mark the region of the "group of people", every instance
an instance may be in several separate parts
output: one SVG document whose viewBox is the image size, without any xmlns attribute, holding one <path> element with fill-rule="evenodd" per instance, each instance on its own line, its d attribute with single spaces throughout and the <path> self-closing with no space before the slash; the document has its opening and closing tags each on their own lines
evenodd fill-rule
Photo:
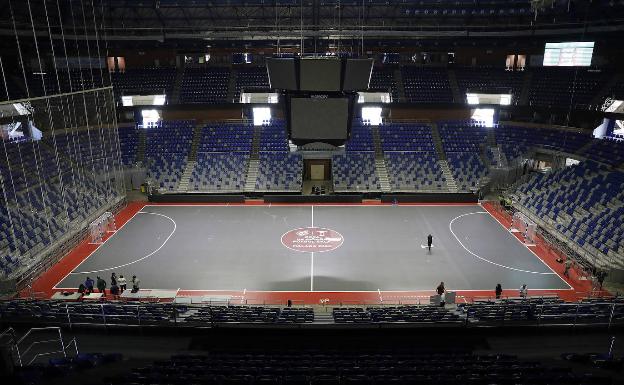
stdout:
<svg viewBox="0 0 624 385">
<path fill-rule="evenodd" d="M 99 276 L 97 276 L 95 281 L 87 275 L 85 282 L 79 285 L 78 291 L 83 294 L 90 294 L 96 292 L 96 291 L 106 296 L 107 282 Z M 110 280 L 110 295 L 117 296 L 127 290 L 127 279 L 122 275 L 117 276 L 115 272 L 112 272 Z M 135 293 L 139 291 L 139 286 L 140 280 L 134 274 L 130 282 L 131 288 L 131 292 Z"/>
<path fill-rule="evenodd" d="M 446 291 L 444 282 L 440 282 L 436 289 L 436 293 L 441 296 L 441 305 L 444 306 L 445 302 L 445 297 Z M 522 298 L 527 298 L 528 292 L 528 288 L 527 284 L 522 284 L 519 290 L 519 296 Z M 495 288 L 495 293 L 496 299 L 500 299 L 502 295 L 503 291 L 502 284 L 498 283 Z"/>
</svg>

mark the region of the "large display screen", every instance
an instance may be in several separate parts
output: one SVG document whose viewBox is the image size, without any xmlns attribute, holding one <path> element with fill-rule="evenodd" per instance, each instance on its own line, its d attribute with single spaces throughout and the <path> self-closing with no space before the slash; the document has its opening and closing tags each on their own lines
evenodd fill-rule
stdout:
<svg viewBox="0 0 624 385">
<path fill-rule="evenodd" d="M 347 98 L 291 98 L 291 136 L 293 139 L 308 140 L 347 140 L 348 116 L 348 110 L 349 102 Z"/>
<path fill-rule="evenodd" d="M 543 62 L 543 66 L 562 66 L 566 67 L 573 66 L 591 66 L 594 47 L 594 42 L 562 42 L 560 43 L 546 43 Z"/>
<path fill-rule="evenodd" d="M 300 62 L 300 90 L 305 91 L 340 91 L 341 87 L 341 70 L 342 62 L 337 59 L 302 59 Z"/>
</svg>

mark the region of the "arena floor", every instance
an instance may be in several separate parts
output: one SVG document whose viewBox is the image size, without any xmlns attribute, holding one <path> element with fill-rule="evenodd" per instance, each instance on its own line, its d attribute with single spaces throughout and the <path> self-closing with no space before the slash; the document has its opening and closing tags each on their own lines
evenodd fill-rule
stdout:
<svg viewBox="0 0 624 385">
<path fill-rule="evenodd" d="M 279 292 L 392 292 L 432 290 L 443 280 L 449 290 L 468 291 L 492 290 L 499 281 L 505 289 L 516 289 L 525 282 L 530 289 L 551 290 L 573 289 L 546 264 L 479 205 L 425 206 L 361 206 L 317 205 L 260 206 L 146 205 L 115 233 L 59 282 L 53 289 L 76 288 L 89 275 L 94 279 L 98 274 L 108 280 L 112 271 L 129 277 L 135 274 L 141 279 L 141 288 L 195 291 Z M 425 246 L 427 234 L 433 234 L 433 247 L 430 253 Z"/>
</svg>

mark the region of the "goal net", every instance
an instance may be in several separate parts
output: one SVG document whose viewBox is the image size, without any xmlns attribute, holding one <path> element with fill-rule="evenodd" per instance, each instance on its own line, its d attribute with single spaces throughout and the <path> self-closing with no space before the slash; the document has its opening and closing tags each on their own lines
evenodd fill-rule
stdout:
<svg viewBox="0 0 624 385">
<path fill-rule="evenodd" d="M 524 214 L 519 211 L 514 213 L 512 220 L 512 225 L 510 231 L 513 233 L 518 233 L 522 236 L 523 242 L 527 245 L 535 245 L 536 236 L 537 230 L 537 225 L 532 221 Z"/>
<path fill-rule="evenodd" d="M 111 212 L 106 212 L 89 224 L 90 244 L 102 244 L 105 234 L 111 232 L 115 232 L 116 230 L 115 218 Z"/>
</svg>

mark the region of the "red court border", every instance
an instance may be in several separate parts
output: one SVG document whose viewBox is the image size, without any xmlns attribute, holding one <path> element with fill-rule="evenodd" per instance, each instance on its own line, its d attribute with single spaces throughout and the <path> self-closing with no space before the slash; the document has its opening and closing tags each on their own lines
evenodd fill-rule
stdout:
<svg viewBox="0 0 624 385">
<path fill-rule="evenodd" d="M 232 303 L 251 304 L 284 304 L 289 300 L 296 304 L 319 304 L 319 303 L 348 305 L 390 303 L 428 303 L 428 297 L 436 292 L 432 289 L 427 291 L 412 291 L 390 292 L 386 291 L 370 292 L 278 292 L 191 290 L 180 290 L 177 296 L 232 296 Z M 529 247 L 537 256 L 574 289 L 558 290 L 529 290 L 529 294 L 533 296 L 556 294 L 566 301 L 575 301 L 588 296 L 592 289 L 591 282 L 580 280 L 576 271 L 571 271 L 570 278 L 563 277 L 563 265 L 556 260 L 560 255 L 546 245 L 542 239 L 538 238 L 536 246 Z M 89 240 L 85 238 L 70 252 L 33 282 L 33 291 L 44 295 L 48 298 L 62 289 L 54 289 L 55 285 L 73 270 L 93 252 L 97 249 L 98 245 L 89 244 Z M 260 200 L 248 200 L 244 203 L 227 204 L 131 202 L 115 215 L 117 227 L 121 228 L 138 212 L 146 206 L 246 206 L 346 206 L 351 205 L 342 203 L 328 204 L 277 203 L 267 204 Z M 512 218 L 497 210 L 492 202 L 484 202 L 480 205 L 505 228 L 510 228 Z M 457 295 L 468 301 L 478 298 L 493 297 L 493 287 L 491 290 L 458 291 Z M 479 204 L 453 203 L 403 203 L 399 206 L 479 206 Z M 368 200 L 352 206 L 371 205 L 392 205 L 392 203 L 384 203 L 374 200 Z M 518 289 L 503 290 L 503 296 L 514 297 L 518 295 Z M 30 295 L 30 291 L 24 290 L 20 295 L 25 298 Z"/>
</svg>

